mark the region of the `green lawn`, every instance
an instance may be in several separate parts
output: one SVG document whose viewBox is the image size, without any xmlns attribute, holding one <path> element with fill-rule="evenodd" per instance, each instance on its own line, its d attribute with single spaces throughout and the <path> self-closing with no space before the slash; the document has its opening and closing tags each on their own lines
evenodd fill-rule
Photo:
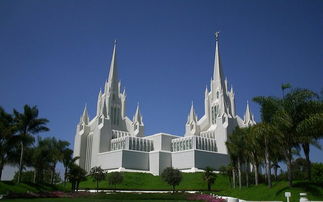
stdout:
<svg viewBox="0 0 323 202">
<path fill-rule="evenodd" d="M 40 185 L 32 183 L 24 183 L 16 184 L 10 181 L 5 181 L 1 182 L 0 180 L 0 194 L 5 194 L 9 192 L 20 193 L 26 193 L 27 191 L 32 192 L 42 192 L 60 190 L 64 190 L 64 187 L 60 185 Z"/>
<path fill-rule="evenodd" d="M 142 194 L 126 193 L 122 193 L 104 194 L 98 193 L 100 194 L 92 194 L 89 196 L 84 196 L 76 198 L 47 198 L 39 199 L 41 198 L 35 199 L 12 199 L 7 201 L 14 202 L 18 202 L 22 201 L 29 202 L 27 201 L 36 202 L 45 202 L 49 201 L 49 202 L 53 201 L 58 202 L 73 201 L 87 202 L 88 201 L 94 202 L 109 201 L 132 201 L 130 202 L 137 201 L 156 201 L 154 202 L 163 201 L 168 201 L 172 202 L 181 201 L 187 201 L 190 195 L 186 194 L 179 193 L 175 194 Z"/>
<path fill-rule="evenodd" d="M 213 188 L 212 193 L 223 196 L 232 196 L 247 200 L 279 200 L 283 201 L 285 199 L 284 194 L 287 190 L 292 193 L 292 201 L 299 201 L 299 193 L 306 192 L 310 200 L 323 200 L 323 186 L 318 185 L 305 182 L 295 182 L 294 187 L 290 188 L 288 186 L 288 182 L 284 181 L 273 183 L 273 187 L 269 189 L 266 185 L 262 184 L 258 186 L 251 186 L 248 188 L 244 187 L 240 190 L 231 188 L 227 177 L 219 174 L 215 183 L 212 188 Z M 117 186 L 117 189 L 130 190 L 171 190 L 171 186 L 162 181 L 160 177 L 149 174 L 141 173 L 124 173 L 124 179 L 123 183 Z M 183 179 L 180 185 L 175 189 L 180 190 L 187 190 L 206 191 L 207 185 L 202 179 L 203 173 L 183 173 Z M 28 191 L 36 192 L 39 191 L 48 191 L 58 189 L 62 190 L 63 186 L 61 185 L 56 187 L 46 186 L 34 186 L 31 184 L 23 184 L 17 185 L 0 182 L 0 193 L 5 193 L 9 190 L 13 192 L 18 192 L 22 193 Z M 90 177 L 85 181 L 80 184 L 80 189 L 95 189 L 96 184 Z M 100 182 L 99 187 L 102 189 L 112 189 L 115 187 L 108 185 L 107 180 Z M 65 188 L 69 190 L 71 185 L 68 182 Z M 100 201 L 101 199 L 97 198 L 90 201 L 93 202 L 96 200 Z M 63 201 L 66 199 L 58 199 Z M 181 198 L 176 200 L 182 200 Z"/>
</svg>

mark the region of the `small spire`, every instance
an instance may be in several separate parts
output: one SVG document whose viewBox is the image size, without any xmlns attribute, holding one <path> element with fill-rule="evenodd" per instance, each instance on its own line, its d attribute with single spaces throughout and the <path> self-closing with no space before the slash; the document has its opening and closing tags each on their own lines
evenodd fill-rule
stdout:
<svg viewBox="0 0 323 202">
<path fill-rule="evenodd" d="M 245 123 L 250 123 L 248 122 L 252 121 L 252 113 L 251 113 L 248 100 L 247 99 L 247 104 L 245 114 Z"/>
<path fill-rule="evenodd" d="M 198 121 L 197 120 L 196 114 L 195 113 L 193 100 L 191 106 L 191 107 L 189 115 L 189 122 L 193 121 L 194 122 Z"/>
<path fill-rule="evenodd" d="M 88 124 L 89 120 L 87 108 L 87 104 L 86 103 L 84 109 L 81 120 L 83 123 Z"/>
<path fill-rule="evenodd" d="M 133 122 L 137 122 L 141 124 L 142 123 L 142 119 L 139 107 L 139 103 L 138 101 L 136 111 L 134 117 L 133 118 Z"/>
</svg>

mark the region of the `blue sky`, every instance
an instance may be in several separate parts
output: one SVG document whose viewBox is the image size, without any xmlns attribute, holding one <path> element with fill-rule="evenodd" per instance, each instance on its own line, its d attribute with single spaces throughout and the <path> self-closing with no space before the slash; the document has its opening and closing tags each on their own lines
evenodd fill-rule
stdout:
<svg viewBox="0 0 323 202">
<path fill-rule="evenodd" d="M 307 88 L 319 92 L 323 87 L 323 1 L 316 0 L 308 1 L 295 0 L 289 1 L 274 0 L 266 1 L 190 1 L 186 0 L 142 1 L 113 1 L 35 0 L 31 1 L 1 0 L 0 7 L 0 104 L 9 112 L 14 108 L 21 110 L 24 104 L 37 105 L 40 111 L 40 116 L 48 118 L 51 131 L 41 136 L 52 136 L 69 141 L 73 144 L 76 126 L 86 102 L 92 119 L 96 109 L 97 94 L 106 80 L 112 52 L 113 40 L 118 39 L 118 59 L 119 77 L 127 93 L 127 115 L 132 118 L 136 105 L 140 101 L 146 135 L 163 132 L 179 135 L 184 135 L 184 126 L 192 99 L 200 118 L 204 112 L 204 91 L 212 76 L 215 44 L 214 32 L 221 31 L 220 48 L 224 73 L 235 90 L 238 115 L 243 116 L 247 100 L 260 95 L 268 96 L 272 95 L 281 96 L 280 85 L 284 82 L 290 82 L 293 86 Z M 314 149 L 311 156 L 314 161 L 322 161 L 322 151 Z M 251 109 L 259 122 L 259 107 L 251 102 Z"/>
</svg>

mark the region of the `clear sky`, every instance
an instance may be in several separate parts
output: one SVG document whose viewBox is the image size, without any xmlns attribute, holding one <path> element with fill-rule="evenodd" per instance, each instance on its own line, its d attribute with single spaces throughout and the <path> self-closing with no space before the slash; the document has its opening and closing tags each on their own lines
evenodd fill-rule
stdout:
<svg viewBox="0 0 323 202">
<path fill-rule="evenodd" d="M 0 0 L 0 105 L 10 112 L 14 108 L 21 111 L 24 104 L 37 105 L 40 111 L 40 116 L 48 118 L 51 131 L 40 135 L 53 136 L 73 143 L 77 123 L 86 102 L 91 118 L 95 115 L 97 96 L 106 79 L 111 58 L 113 41 L 118 39 L 118 64 L 119 78 L 126 89 L 127 97 L 127 115 L 132 118 L 138 101 L 140 103 L 146 135 L 163 132 L 179 135 L 184 135 L 184 127 L 192 100 L 200 118 L 204 113 L 204 91 L 212 76 L 215 44 L 214 32 L 220 31 L 220 49 L 224 73 L 235 90 L 237 111 L 242 118 L 246 105 L 246 101 L 260 95 L 270 95 L 281 96 L 280 85 L 284 82 L 290 82 L 293 86 L 307 88 L 319 92 L 323 87 L 323 1 L 318 0 L 306 1 L 297 0 L 285 1 L 277 0 L 215 1 L 164 0 L 134 1 L 34 0 L 30 1 Z M 314 148 L 311 157 L 313 161 L 323 161 L 323 152 Z M 255 103 L 249 102 L 257 121 L 259 121 L 259 108 Z"/>
</svg>

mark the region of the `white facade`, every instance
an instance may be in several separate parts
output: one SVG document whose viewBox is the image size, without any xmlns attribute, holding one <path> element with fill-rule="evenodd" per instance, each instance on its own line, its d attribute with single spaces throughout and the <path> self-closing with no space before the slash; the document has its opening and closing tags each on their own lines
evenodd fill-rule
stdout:
<svg viewBox="0 0 323 202">
<path fill-rule="evenodd" d="M 99 92 L 97 104 L 97 112 L 95 117 L 91 120 L 89 119 L 86 107 L 77 126 L 74 145 L 74 156 L 80 157 L 77 163 L 88 172 L 95 166 L 101 166 L 102 169 L 109 170 L 144 172 L 149 172 L 155 175 L 159 175 L 166 167 L 173 167 L 185 171 L 192 172 L 203 169 L 207 166 L 217 169 L 222 166 L 228 164 L 229 160 L 227 149 L 225 143 L 228 137 L 236 126 L 243 127 L 256 124 L 247 102 L 246 112 L 242 120 L 235 112 L 235 102 L 233 89 L 228 90 L 228 81 L 223 79 L 223 76 L 219 51 L 218 34 L 216 32 L 216 42 L 214 72 L 210 85 L 210 91 L 205 89 L 205 114 L 199 120 L 195 112 L 192 104 L 185 127 L 186 131 L 184 136 L 178 136 L 162 133 L 155 134 L 150 136 L 144 136 L 144 126 L 138 105 L 132 121 L 127 117 L 125 111 L 125 105 L 126 95 L 124 90 L 121 94 L 121 84 L 118 79 L 116 57 L 116 43 L 114 45 L 109 75 L 103 92 Z"/>
</svg>

